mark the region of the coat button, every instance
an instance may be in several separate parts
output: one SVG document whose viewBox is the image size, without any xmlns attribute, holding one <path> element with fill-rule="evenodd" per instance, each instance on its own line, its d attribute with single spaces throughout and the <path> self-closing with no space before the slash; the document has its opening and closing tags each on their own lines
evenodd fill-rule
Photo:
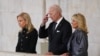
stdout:
<svg viewBox="0 0 100 56">
<path fill-rule="evenodd" d="M 24 39 L 21 39 L 21 43 L 23 40 Z"/>
<path fill-rule="evenodd" d="M 22 37 L 25 37 L 25 35 L 22 35 Z"/>
<path fill-rule="evenodd" d="M 26 39 L 28 38 L 27 36 Z"/>
<path fill-rule="evenodd" d="M 21 47 L 23 45 L 21 42 Z"/>
<path fill-rule="evenodd" d="M 20 49 L 23 50 L 23 48 Z"/>
</svg>

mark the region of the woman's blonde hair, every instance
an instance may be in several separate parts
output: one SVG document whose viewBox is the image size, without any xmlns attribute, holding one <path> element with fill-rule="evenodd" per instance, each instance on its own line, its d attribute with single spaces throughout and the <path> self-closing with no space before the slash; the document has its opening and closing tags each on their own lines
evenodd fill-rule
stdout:
<svg viewBox="0 0 100 56">
<path fill-rule="evenodd" d="M 32 31 L 34 28 L 33 24 L 32 26 L 31 18 L 28 13 L 23 12 L 21 13 L 16 17 L 19 18 L 17 17 L 22 17 L 26 22 L 26 26 L 25 27 L 28 31 L 28 33 Z"/>
<path fill-rule="evenodd" d="M 78 23 L 78 29 L 79 29 L 87 33 L 88 33 L 86 22 L 85 16 L 83 14 L 79 13 L 75 14 L 71 17 L 74 17 L 74 21 L 75 19 Z"/>
</svg>

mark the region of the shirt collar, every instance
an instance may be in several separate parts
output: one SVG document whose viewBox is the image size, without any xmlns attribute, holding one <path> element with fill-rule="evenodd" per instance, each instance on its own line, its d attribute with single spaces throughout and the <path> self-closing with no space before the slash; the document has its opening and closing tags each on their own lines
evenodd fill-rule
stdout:
<svg viewBox="0 0 100 56">
<path fill-rule="evenodd" d="M 60 19 L 55 23 L 59 24 L 63 18 L 64 17 L 60 17 Z"/>
</svg>

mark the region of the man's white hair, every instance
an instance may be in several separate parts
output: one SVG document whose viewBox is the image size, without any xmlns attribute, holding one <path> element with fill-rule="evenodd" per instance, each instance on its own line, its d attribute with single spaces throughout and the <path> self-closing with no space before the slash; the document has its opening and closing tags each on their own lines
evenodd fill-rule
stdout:
<svg viewBox="0 0 100 56">
<path fill-rule="evenodd" d="M 62 13 L 62 10 L 60 6 L 56 4 L 53 5 L 49 8 L 52 8 L 61 13 Z"/>
</svg>

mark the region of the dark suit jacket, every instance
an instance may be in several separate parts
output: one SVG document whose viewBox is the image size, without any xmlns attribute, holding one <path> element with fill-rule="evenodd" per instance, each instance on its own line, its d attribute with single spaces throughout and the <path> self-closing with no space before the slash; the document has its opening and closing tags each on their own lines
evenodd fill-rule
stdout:
<svg viewBox="0 0 100 56">
<path fill-rule="evenodd" d="M 39 37 L 42 38 L 50 37 L 49 38 L 49 52 L 51 52 L 55 55 L 59 55 L 64 53 L 67 52 L 66 48 L 67 50 L 66 44 L 67 44 L 70 37 L 72 33 L 72 29 L 70 23 L 63 18 L 61 22 L 59 24 L 53 34 L 53 28 L 52 30 L 53 26 L 53 22 L 51 23 L 47 29 L 45 29 L 45 26 L 40 27 L 39 33 Z"/>
<path fill-rule="evenodd" d="M 71 54 L 71 56 L 88 56 L 87 50 L 88 48 L 88 38 L 87 34 L 83 31 L 78 29 L 76 29 L 74 33 L 72 35 L 69 41 L 68 45 L 68 49 Z"/>
<path fill-rule="evenodd" d="M 36 46 L 38 35 L 36 28 L 35 30 L 34 28 L 31 32 L 27 33 L 27 29 L 23 29 L 20 33 L 19 31 L 18 38 L 19 36 L 18 41 L 16 48 L 16 52 L 20 52 L 31 53 L 36 53 Z"/>
</svg>

